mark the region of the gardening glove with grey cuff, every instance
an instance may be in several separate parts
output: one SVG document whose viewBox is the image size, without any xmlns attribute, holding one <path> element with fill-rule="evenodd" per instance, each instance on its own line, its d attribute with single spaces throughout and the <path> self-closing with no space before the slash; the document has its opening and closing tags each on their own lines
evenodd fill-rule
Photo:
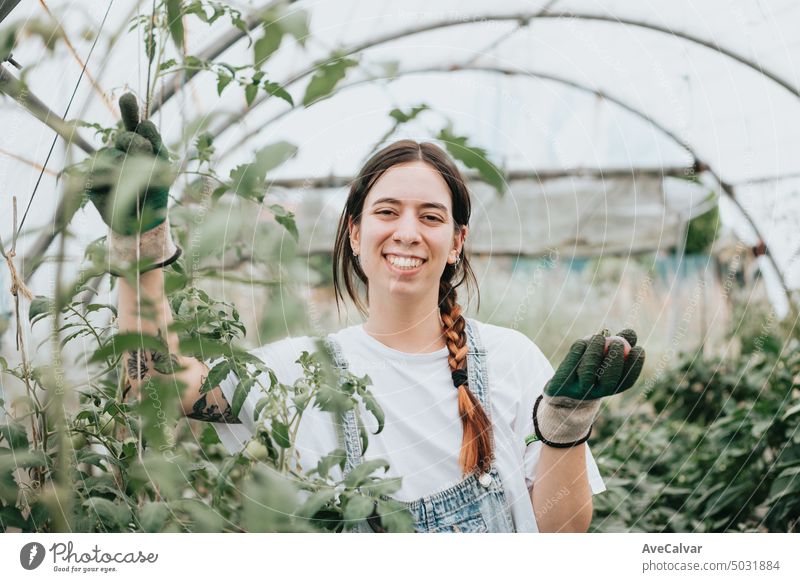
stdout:
<svg viewBox="0 0 800 582">
<path fill-rule="evenodd" d="M 104 261 L 108 271 L 115 275 L 134 269 L 141 272 L 169 265 L 179 258 L 181 250 L 172 239 L 167 213 L 170 186 L 175 178 L 169 162 L 169 155 L 155 126 L 150 120 L 140 121 L 136 97 L 131 93 L 126 93 L 118 100 L 125 130 L 118 133 L 113 147 L 103 148 L 82 164 L 81 171 L 86 180 L 85 192 L 109 228 L 107 254 Z"/>
<path fill-rule="evenodd" d="M 534 430 L 537 439 L 548 445 L 561 448 L 576 446 L 586 441 L 590 436 L 593 423 L 599 409 L 601 398 L 622 392 L 633 386 L 640 374 L 645 360 L 645 351 L 637 343 L 636 332 L 627 328 L 614 337 L 608 338 L 608 330 L 573 342 L 569 352 L 545 387 L 543 393 L 536 401 L 533 411 Z"/>
</svg>

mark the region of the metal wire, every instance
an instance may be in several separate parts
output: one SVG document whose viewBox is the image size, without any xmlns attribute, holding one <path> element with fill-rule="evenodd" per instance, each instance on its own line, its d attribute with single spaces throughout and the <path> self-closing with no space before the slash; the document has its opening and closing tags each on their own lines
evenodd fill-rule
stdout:
<svg viewBox="0 0 800 582">
<path fill-rule="evenodd" d="M 65 120 L 70 109 L 93 52 L 99 39 L 114 0 L 110 0 L 107 9 L 101 22 L 100 27 L 85 61 L 62 118 Z M 58 139 L 59 135 L 57 133 L 54 137 L 28 203 L 19 225 L 14 234 L 12 246 L 15 245 L 23 226 L 34 199 L 50 158 Z"/>
</svg>

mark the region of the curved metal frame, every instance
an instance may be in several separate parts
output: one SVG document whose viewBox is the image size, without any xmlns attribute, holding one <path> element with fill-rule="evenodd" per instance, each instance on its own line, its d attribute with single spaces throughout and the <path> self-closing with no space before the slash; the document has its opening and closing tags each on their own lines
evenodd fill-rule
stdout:
<svg viewBox="0 0 800 582">
<path fill-rule="evenodd" d="M 533 19 L 567 19 L 604 22 L 612 24 L 623 24 L 646 29 L 680 38 L 722 54 L 765 76 L 800 99 L 800 90 L 777 74 L 734 51 L 689 33 L 673 30 L 663 26 L 634 19 L 612 17 L 607 15 L 573 12 L 551 12 L 544 10 L 534 12 L 525 12 L 509 15 L 505 14 L 495 15 L 474 16 L 472 21 L 478 23 L 489 22 L 516 21 L 523 25 L 528 25 Z M 450 18 L 382 35 L 345 49 L 343 55 L 351 55 L 381 44 L 416 34 L 449 27 L 470 24 L 470 21 L 454 21 Z M 201 58 L 214 59 L 245 36 L 245 31 L 236 30 L 221 37 L 200 54 Z M 172 97 L 195 73 L 167 85 L 166 90 L 155 100 L 154 111 Z M 285 84 L 289 84 L 312 73 L 322 63 L 318 62 L 289 78 Z M 247 18 L 248 31 L 257 27 L 261 21 L 257 13 Z M 273 1 L 264 10 L 277 4 Z"/>
<path fill-rule="evenodd" d="M 732 185 L 724 181 L 714 169 L 698 155 L 691 145 L 646 113 L 622 100 L 598 89 L 594 89 L 570 79 L 547 73 L 492 66 L 472 65 L 443 65 L 441 66 L 406 70 L 396 73 L 390 80 L 411 74 L 450 73 L 461 71 L 475 71 L 499 74 L 506 76 L 528 76 L 569 86 L 577 90 L 593 94 L 612 103 L 645 121 L 683 149 L 695 160 L 695 167 L 710 174 L 719 185 L 724 194 L 730 199 L 762 241 L 764 240 L 760 230 L 746 210 L 737 199 Z M 785 294 L 792 302 L 792 296 L 784 277 L 767 244 L 765 254 L 775 270 Z M 376 79 L 363 79 L 340 85 L 336 92 L 370 82 Z M 301 107 L 297 105 L 280 113 L 267 120 L 266 126 Z M 215 139 L 234 124 L 236 120 L 231 120 L 212 133 Z M 243 135 L 238 145 L 245 143 L 256 135 L 255 130 Z M 259 125 L 258 132 L 263 131 L 264 125 Z"/>
<path fill-rule="evenodd" d="M 574 12 L 550 12 L 545 9 L 535 12 L 525 12 L 509 15 L 474 15 L 474 22 L 501 21 L 516 21 L 525 26 L 535 19 L 566 19 L 604 22 L 638 27 L 678 37 L 726 56 L 756 71 L 799 98 L 800 90 L 778 75 L 734 51 L 689 33 L 670 29 L 663 26 L 634 19 L 614 17 L 605 15 Z M 467 21 L 442 20 L 383 35 L 346 49 L 344 54 L 350 55 L 374 46 L 419 33 L 471 23 Z M 645 119 L 677 143 L 694 157 L 698 159 L 690 145 L 648 116 L 623 102 L 600 91 L 581 86 L 573 81 L 556 78 L 550 74 L 550 80 L 564 82 L 578 89 L 592 92 Z M 214 58 L 226 50 L 247 34 L 237 29 L 217 41 L 201 54 L 206 58 Z M 760 232 L 749 215 L 737 200 L 732 186 L 724 181 L 709 166 L 705 167 L 733 202 L 759 236 Z M 153 110 L 157 109 L 190 80 L 192 75 L 187 75 L 167 85 L 168 89 L 155 100 Z M 260 14 L 278 3 L 272 2 L 247 18 L 247 27 L 250 31 L 261 23 Z M 311 74 L 321 63 L 317 62 L 287 79 L 283 86 L 289 85 Z M 778 275 L 785 292 L 791 297 L 782 274 L 768 248 L 767 255 Z M 242 114 L 247 114 L 270 96 L 263 95 Z M 37 241 L 38 250 L 46 249 L 53 237 L 48 241 Z M 25 273 L 26 279 L 34 272 L 34 268 Z M 476 68 L 471 65 L 460 70 L 468 70 Z M 548 78 L 539 73 L 539 78 Z"/>
</svg>

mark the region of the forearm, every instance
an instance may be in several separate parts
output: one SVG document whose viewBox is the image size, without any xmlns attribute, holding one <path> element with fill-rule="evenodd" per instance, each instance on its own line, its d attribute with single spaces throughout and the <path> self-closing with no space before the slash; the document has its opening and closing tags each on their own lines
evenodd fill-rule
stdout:
<svg viewBox="0 0 800 582">
<path fill-rule="evenodd" d="M 120 333 L 141 333 L 145 335 L 156 335 L 161 334 L 165 339 L 171 351 L 177 352 L 178 339 L 175 333 L 168 333 L 168 327 L 172 322 L 172 316 L 170 308 L 164 293 L 164 275 L 162 269 L 155 269 L 141 274 L 138 278 L 138 289 L 130 284 L 123 278 L 118 278 L 118 325 Z"/>
<path fill-rule="evenodd" d="M 178 347 L 179 341 L 176 333 L 168 331 L 173 319 L 170 307 L 164 292 L 164 274 L 162 269 L 155 269 L 139 275 L 137 282 L 138 286 L 132 285 L 122 278 L 118 279 L 118 325 L 120 333 L 133 333 L 145 336 L 160 336 L 168 347 L 167 353 L 149 349 L 130 350 L 124 354 L 125 369 L 129 383 L 136 393 L 140 393 L 142 384 L 149 378 L 156 377 L 186 383 L 185 372 L 180 368 L 185 368 L 189 359 L 180 357 Z"/>
<path fill-rule="evenodd" d="M 567 448 L 557 448 L 543 444 L 531 494 L 531 499 L 538 528 L 542 532 L 587 532 L 592 516 L 592 507 L 591 492 L 586 471 L 585 444 Z"/>
<path fill-rule="evenodd" d="M 150 378 L 160 378 L 180 390 L 180 413 L 198 420 L 217 422 L 238 423 L 239 419 L 231 414 L 231 408 L 218 386 L 203 394 L 199 391 L 209 370 L 204 363 L 192 357 L 182 356 L 179 352 L 179 340 L 176 333 L 169 331 L 173 318 L 169 303 L 164 293 L 164 274 L 162 268 L 141 273 L 138 278 L 138 289 L 120 278 L 118 300 L 118 324 L 120 333 L 140 333 L 146 336 L 161 336 L 166 342 L 168 353 L 162 354 L 154 350 L 143 350 L 130 351 L 125 354 L 125 367 L 129 384 L 136 394 L 141 394 L 141 386 Z"/>
<path fill-rule="evenodd" d="M 160 268 L 139 275 L 136 285 L 132 285 L 122 278 L 117 279 L 118 291 L 118 333 L 132 333 L 144 336 L 160 336 L 169 348 L 168 354 L 161 354 L 154 350 L 148 349 L 129 350 L 123 356 L 128 382 L 136 393 L 140 392 L 141 385 L 147 378 L 159 373 L 154 370 L 154 363 L 158 364 L 173 355 L 173 362 L 177 363 L 178 337 L 167 330 L 172 322 L 172 314 L 163 291 L 164 275 Z M 164 366 L 158 365 L 159 369 L 164 370 Z"/>
</svg>

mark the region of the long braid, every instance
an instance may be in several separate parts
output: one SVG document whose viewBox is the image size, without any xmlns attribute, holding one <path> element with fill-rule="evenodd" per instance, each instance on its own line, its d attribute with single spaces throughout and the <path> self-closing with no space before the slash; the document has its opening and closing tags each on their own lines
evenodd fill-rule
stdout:
<svg viewBox="0 0 800 582">
<path fill-rule="evenodd" d="M 459 460 L 463 473 L 468 474 L 478 469 L 481 473 L 489 471 L 493 456 L 491 423 L 481 404 L 465 382 L 458 387 L 458 406 L 463 428 L 463 437 Z M 440 284 L 439 295 L 440 314 L 443 322 L 443 329 L 449 353 L 448 360 L 452 372 L 459 370 L 467 371 L 467 357 L 468 347 L 465 329 L 466 323 L 460 306 L 457 302 L 457 292 L 448 281 L 442 280 Z"/>
</svg>

